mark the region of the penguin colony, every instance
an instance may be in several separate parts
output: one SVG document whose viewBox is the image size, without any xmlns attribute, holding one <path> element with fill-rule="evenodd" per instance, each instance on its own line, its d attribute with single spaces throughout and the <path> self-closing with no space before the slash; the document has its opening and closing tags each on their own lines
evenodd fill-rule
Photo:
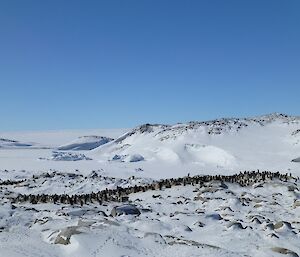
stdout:
<svg viewBox="0 0 300 257">
<path fill-rule="evenodd" d="M 221 182 L 236 183 L 243 187 L 252 185 L 256 183 L 264 182 L 269 180 L 278 179 L 286 182 L 290 179 L 298 180 L 300 178 L 295 178 L 290 174 L 282 174 L 278 172 L 262 171 L 247 171 L 232 175 L 197 175 L 192 177 L 188 175 L 188 176 L 179 178 L 163 179 L 154 183 L 145 185 L 137 185 L 125 188 L 119 187 L 115 189 L 106 189 L 98 192 L 86 194 L 76 194 L 72 195 L 64 194 L 59 195 L 57 194 L 45 194 L 31 195 L 20 194 L 12 201 L 17 203 L 28 202 L 32 204 L 42 203 L 46 203 L 78 205 L 82 205 L 90 203 L 95 203 L 102 204 L 109 201 L 120 202 L 124 202 L 128 201 L 128 195 L 133 193 L 144 192 L 151 190 L 161 190 L 166 188 L 170 188 L 174 186 L 179 186 L 194 185 L 205 186 L 204 183 L 216 181 L 217 182 Z"/>
<path fill-rule="evenodd" d="M 26 181 L 25 179 L 21 180 L 15 181 L 10 180 L 0 181 L 0 186 L 12 185 L 16 185 Z"/>
</svg>

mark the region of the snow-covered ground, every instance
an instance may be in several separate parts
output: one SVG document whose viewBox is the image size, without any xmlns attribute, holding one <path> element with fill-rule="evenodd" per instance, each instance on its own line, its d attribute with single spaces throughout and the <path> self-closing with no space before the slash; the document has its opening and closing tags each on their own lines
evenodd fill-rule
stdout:
<svg viewBox="0 0 300 257">
<path fill-rule="evenodd" d="M 299 181 L 269 181 L 258 187 L 251 186 L 243 187 L 229 182 L 225 187 L 212 183 L 202 186 L 181 186 L 150 192 L 131 194 L 129 201 L 137 206 L 142 215 L 125 215 L 114 217 L 108 216 L 117 203 L 109 202 L 100 205 L 95 203 L 82 206 L 62 204 L 40 203 L 35 205 L 28 203 L 12 203 L 12 198 L 20 194 L 86 194 L 100 190 L 137 185 L 144 185 L 163 178 L 179 177 L 202 174 L 234 174 L 244 170 L 267 170 L 275 172 L 290 173 L 295 177 L 300 176 L 300 118 L 277 114 L 273 114 L 246 119 L 222 119 L 210 121 L 170 125 L 142 125 L 133 129 L 13 132 L 0 132 L 0 257 L 33 256 L 199 256 L 300 256 L 300 239 L 299 235 L 300 213 L 300 202 Z M 68 245 L 60 244 L 63 240 L 69 240 Z M 11 184 L 6 182 L 10 180 L 18 182 Z"/>
<path fill-rule="evenodd" d="M 98 176 L 94 174 L 86 178 L 72 174 L 52 174 L 33 177 L 16 185 L 2 186 L 1 191 L 2 196 L 0 211 L 0 256 L 71 256 L 76 257 L 87 256 L 205 256 L 285 256 L 298 256 L 300 249 L 299 238 L 300 226 L 300 182 L 290 178 L 287 182 L 276 179 L 243 187 L 233 183 L 207 182 L 201 185 L 174 186 L 170 188 L 166 188 L 131 194 L 129 198 L 130 209 L 121 203 L 107 202 L 100 205 L 96 202 L 84 204 L 45 203 L 31 204 L 27 202 L 13 202 L 9 199 L 20 192 L 24 194 L 51 193 L 80 193 L 108 187 L 140 185 L 150 183 L 142 179 L 121 180 Z M 126 215 L 114 216 L 113 209 L 117 206 L 127 212 L 134 208 L 130 213 L 136 213 L 141 215 Z"/>
</svg>

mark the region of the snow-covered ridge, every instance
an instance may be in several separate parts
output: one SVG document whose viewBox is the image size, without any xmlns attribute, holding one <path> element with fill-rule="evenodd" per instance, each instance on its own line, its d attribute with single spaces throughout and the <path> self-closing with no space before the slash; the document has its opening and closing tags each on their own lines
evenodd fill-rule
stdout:
<svg viewBox="0 0 300 257">
<path fill-rule="evenodd" d="M 187 123 L 178 123 L 174 125 L 160 124 L 144 124 L 137 127 L 115 140 L 118 144 L 128 137 L 132 136 L 136 134 L 142 134 L 153 133 L 162 140 L 173 138 L 173 139 L 180 135 L 186 133 L 191 130 L 197 130 L 203 127 L 208 134 L 217 135 L 231 131 L 236 132 L 246 127 L 253 125 L 257 125 L 264 126 L 276 121 L 289 124 L 294 122 L 299 124 L 300 120 L 300 116 L 290 116 L 285 114 L 277 113 L 274 113 L 266 115 L 258 116 L 250 118 L 226 118 L 216 119 L 208 121 L 191 121 Z"/>
<path fill-rule="evenodd" d="M 252 168 L 272 168 L 270 164 L 278 162 L 286 163 L 285 168 L 294 159 L 298 157 L 294 151 L 300 151 L 299 147 L 300 133 L 300 117 L 293 116 L 277 113 L 249 118 L 225 118 L 206 121 L 179 123 L 174 125 L 156 124 L 146 124 L 136 127 L 113 141 L 99 147 L 92 151 L 92 158 L 104 161 L 113 160 L 115 156 L 125 156 L 140 155 L 144 161 L 154 161 L 157 163 L 165 162 L 177 165 L 182 164 L 195 164 L 201 167 L 220 168 L 226 168 L 235 169 L 241 166 Z"/>
<path fill-rule="evenodd" d="M 67 144 L 58 147 L 58 150 L 91 150 L 96 148 L 113 140 L 112 138 L 100 136 L 92 135 L 90 136 L 82 136 L 78 138 Z"/>
</svg>

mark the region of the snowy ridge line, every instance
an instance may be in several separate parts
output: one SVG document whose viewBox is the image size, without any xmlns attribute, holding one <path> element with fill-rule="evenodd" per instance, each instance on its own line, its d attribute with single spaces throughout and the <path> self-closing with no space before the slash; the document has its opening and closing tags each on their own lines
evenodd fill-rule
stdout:
<svg viewBox="0 0 300 257">
<path fill-rule="evenodd" d="M 12 202 L 15 203 L 30 202 L 31 204 L 44 203 L 55 203 L 69 204 L 71 205 L 76 204 L 85 205 L 83 204 L 98 202 L 99 204 L 103 204 L 103 202 L 128 202 L 128 195 L 133 193 L 144 192 L 151 190 L 161 190 L 165 188 L 170 188 L 173 186 L 182 186 L 199 184 L 200 186 L 204 186 L 204 183 L 214 181 L 233 183 L 237 183 L 242 187 L 250 186 L 259 183 L 269 181 L 274 179 L 278 179 L 284 182 L 293 179 L 297 182 L 299 177 L 295 178 L 289 173 L 281 174 L 280 172 L 260 171 L 245 171 L 238 174 L 230 175 L 198 175 L 191 177 L 189 175 L 184 177 L 167 179 L 163 179 L 159 181 L 145 185 L 122 187 L 118 187 L 115 189 L 107 189 L 99 191 L 95 193 L 72 195 L 64 194 L 43 194 L 33 195 L 19 194 L 16 198 L 12 198 Z"/>
<path fill-rule="evenodd" d="M 286 114 L 280 113 L 273 113 L 265 115 L 246 118 L 222 118 L 204 121 L 192 121 L 185 123 L 179 123 L 171 125 L 169 124 L 143 124 L 135 128 L 118 138 L 113 142 L 120 143 L 127 138 L 138 133 L 140 134 L 151 133 L 155 133 L 155 136 L 163 136 L 159 139 L 162 141 L 176 135 L 171 135 L 167 133 L 174 133 L 180 135 L 190 130 L 194 130 L 203 127 L 207 128 L 207 134 L 218 135 L 225 131 L 229 131 L 233 130 L 238 131 L 252 124 L 257 124 L 261 126 L 264 126 L 277 120 L 281 120 L 283 122 L 287 124 L 300 121 L 300 116 L 290 116 Z"/>
</svg>

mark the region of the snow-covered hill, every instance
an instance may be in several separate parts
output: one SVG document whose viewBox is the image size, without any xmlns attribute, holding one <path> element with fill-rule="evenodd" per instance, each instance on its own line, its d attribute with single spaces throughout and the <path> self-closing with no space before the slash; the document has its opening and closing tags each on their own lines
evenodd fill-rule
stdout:
<svg viewBox="0 0 300 257">
<path fill-rule="evenodd" d="M 5 149 L 9 149 L 26 148 L 32 148 L 36 147 L 37 148 L 42 147 L 34 143 L 20 142 L 20 141 L 4 138 L 0 138 L 0 148 Z"/>
<path fill-rule="evenodd" d="M 92 136 L 83 136 L 78 138 L 67 144 L 58 147 L 58 150 L 68 150 L 66 151 L 73 150 L 91 150 L 96 148 L 109 142 L 113 140 L 114 139 L 110 138 L 101 136 L 90 135 Z"/>
<path fill-rule="evenodd" d="M 219 119 L 211 121 L 201 122 L 190 122 L 185 124 L 167 125 L 147 124 L 137 127 L 109 143 L 99 147 L 92 151 L 92 157 L 102 161 L 113 160 L 115 156 L 134 156 L 139 155 L 144 162 L 183 165 L 195 164 L 202 168 L 216 169 L 220 168 L 227 169 L 255 168 L 276 169 L 288 169 L 295 165 L 290 162 L 300 156 L 300 118 L 281 114 L 276 113 L 272 114 L 251 118 L 241 118 Z"/>
</svg>

